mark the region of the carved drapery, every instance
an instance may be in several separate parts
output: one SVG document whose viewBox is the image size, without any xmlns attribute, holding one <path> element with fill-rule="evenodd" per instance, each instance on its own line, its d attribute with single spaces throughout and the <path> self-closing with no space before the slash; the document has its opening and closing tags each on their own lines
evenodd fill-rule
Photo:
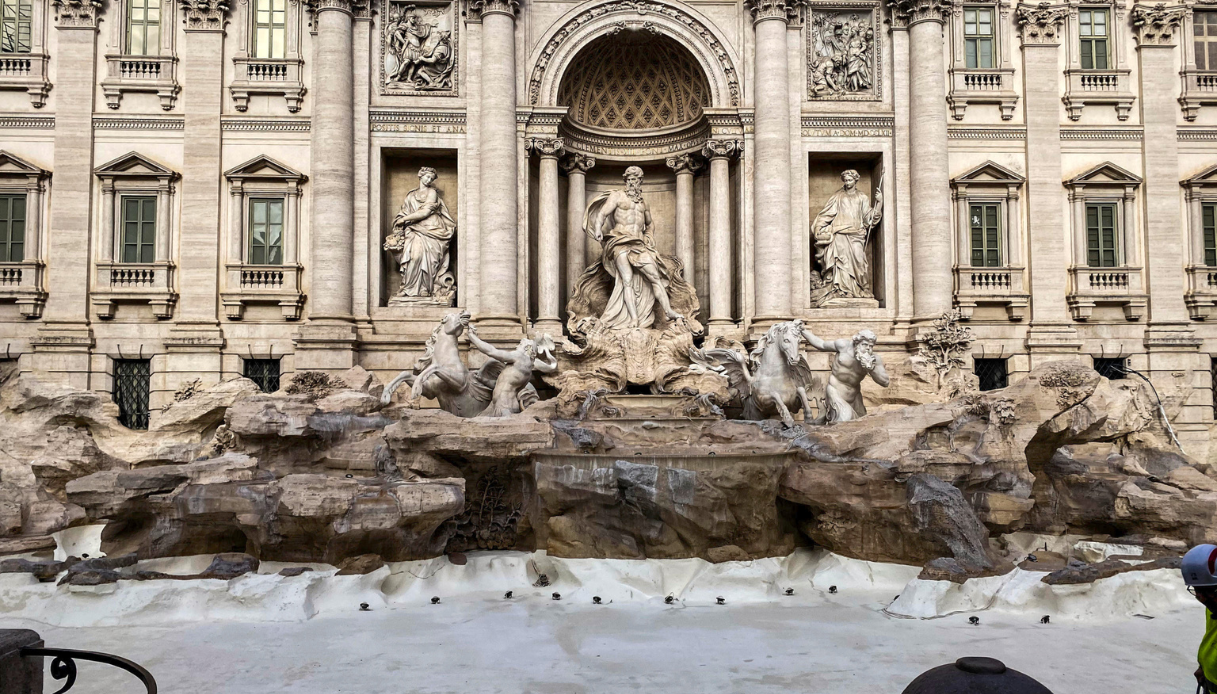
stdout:
<svg viewBox="0 0 1217 694">
<path fill-rule="evenodd" d="M 100 0 L 53 0 L 53 5 L 58 28 L 97 28 L 98 17 L 103 4 Z"/>
<path fill-rule="evenodd" d="M 1152 6 L 1137 5 L 1132 8 L 1131 20 L 1135 38 L 1140 46 L 1171 46 L 1175 44 L 1174 33 L 1180 26 L 1187 11 L 1185 6 L 1166 6 L 1163 2 Z"/>
<path fill-rule="evenodd" d="M 183 10 L 186 31 L 218 31 L 223 29 L 229 6 L 226 0 L 181 0 L 181 6 Z"/>
<path fill-rule="evenodd" d="M 1068 8 L 1063 6 L 1054 6 L 1046 2 L 1042 2 L 1036 5 L 1019 5 L 1016 12 L 1017 22 L 1023 44 L 1047 44 L 1052 45 L 1059 44 L 1060 38 L 1059 34 L 1061 26 L 1068 14 Z"/>
<path fill-rule="evenodd" d="M 892 14 L 893 24 L 900 26 L 909 26 L 924 21 L 932 21 L 945 24 L 947 14 L 950 10 L 948 3 L 943 0 L 888 0 L 888 6 Z"/>
</svg>

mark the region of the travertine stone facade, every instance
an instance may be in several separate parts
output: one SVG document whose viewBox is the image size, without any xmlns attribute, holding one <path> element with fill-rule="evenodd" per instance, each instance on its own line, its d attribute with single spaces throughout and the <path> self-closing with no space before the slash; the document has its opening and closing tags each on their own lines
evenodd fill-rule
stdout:
<svg viewBox="0 0 1217 694">
<path fill-rule="evenodd" d="M 79 387 L 110 392 L 118 361 L 151 359 L 151 407 L 160 407 L 187 380 L 215 382 L 244 372 L 250 360 L 278 360 L 282 373 L 363 366 L 386 377 L 412 365 L 446 306 L 397 301 L 399 266 L 383 245 L 423 166 L 455 222 L 446 250 L 458 308 L 469 310 L 484 339 L 503 345 L 527 333 L 562 333 L 575 280 L 601 253 L 582 230 L 585 206 L 620 184 L 626 166 L 640 166 L 658 252 L 678 258 L 698 298 L 707 335 L 749 341 L 781 321 L 800 318 L 818 335 L 874 331 L 886 362 L 897 369 L 938 314 L 957 307 L 975 335 L 972 357 L 1004 360 L 1011 377 L 1055 358 L 1118 358 L 1183 400 L 1174 419 L 1186 446 L 1208 445 L 1217 336 L 1217 49 L 1209 53 L 1210 6 L 1204 3 L 1056 2 L 925 0 L 452 0 L 150 0 L 146 3 L 29 0 L 29 34 L 0 59 L 0 224 L 24 233 L 0 238 L 0 349 L 6 358 Z M 857 190 L 882 207 L 881 220 L 864 233 L 865 291 L 845 299 L 817 300 L 823 277 L 811 228 L 849 169 L 858 172 Z M 827 356 L 811 354 L 812 369 L 827 371 Z"/>
</svg>

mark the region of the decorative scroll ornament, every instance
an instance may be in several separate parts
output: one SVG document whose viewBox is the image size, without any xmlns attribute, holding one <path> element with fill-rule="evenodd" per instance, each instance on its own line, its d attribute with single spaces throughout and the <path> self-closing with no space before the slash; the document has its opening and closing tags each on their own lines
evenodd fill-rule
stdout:
<svg viewBox="0 0 1217 694">
<path fill-rule="evenodd" d="M 755 22 L 773 19 L 788 21 L 797 19 L 800 6 L 804 4 L 803 0 L 746 0 L 746 3 L 752 14 Z"/>
<path fill-rule="evenodd" d="M 222 30 L 229 6 L 226 0 L 181 0 L 184 16 L 187 31 L 195 30 L 200 31 L 213 31 Z"/>
<path fill-rule="evenodd" d="M 578 153 L 570 153 L 567 157 L 562 160 L 561 165 L 564 172 L 568 174 L 577 173 L 581 173 L 585 174 L 596 165 L 596 160 L 594 157 Z"/>
<path fill-rule="evenodd" d="M 669 157 L 666 160 L 667 167 L 677 174 L 688 172 L 694 174 L 703 167 L 703 164 L 691 154 L 683 154 L 675 156 Z"/>
<path fill-rule="evenodd" d="M 721 158 L 731 158 L 743 153 L 743 142 L 736 140 L 708 140 L 702 148 L 702 156 L 708 159 Z"/>
<path fill-rule="evenodd" d="M 468 7 L 470 15 L 476 17 L 482 17 L 486 15 L 495 13 L 506 14 L 513 17 L 518 13 L 519 5 L 518 0 L 470 0 Z"/>
<path fill-rule="evenodd" d="M 924 21 L 933 21 L 941 23 L 945 23 L 949 8 L 948 3 L 943 0 L 888 0 L 888 6 L 894 19 L 898 24 L 909 25 Z"/>
<path fill-rule="evenodd" d="M 1179 28 L 1187 9 L 1183 6 L 1166 6 L 1163 2 L 1152 6 L 1137 5 L 1133 7 L 1131 18 L 1135 36 L 1140 46 L 1174 46 L 1174 31 Z"/>
<path fill-rule="evenodd" d="M 535 153 L 542 158 L 556 158 L 562 155 L 565 149 L 564 141 L 560 138 L 533 138 L 526 141 L 526 149 L 531 152 Z"/>
<path fill-rule="evenodd" d="M 75 27 L 96 28 L 99 12 L 103 4 L 100 0 L 52 0 L 56 15 L 57 27 Z"/>
<path fill-rule="evenodd" d="M 1058 32 L 1068 13 L 1068 8 L 1060 6 L 1053 7 L 1049 2 L 1042 2 L 1037 5 L 1019 5 L 1016 10 L 1017 21 L 1022 38 L 1023 44 L 1059 44 Z"/>
</svg>

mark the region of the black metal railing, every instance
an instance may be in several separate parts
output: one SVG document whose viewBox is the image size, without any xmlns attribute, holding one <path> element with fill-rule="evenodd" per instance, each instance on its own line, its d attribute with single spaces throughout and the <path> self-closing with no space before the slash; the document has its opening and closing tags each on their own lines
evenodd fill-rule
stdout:
<svg viewBox="0 0 1217 694">
<path fill-rule="evenodd" d="M 157 694 L 157 683 L 149 671 L 136 663 L 122 657 L 104 653 L 76 650 L 48 648 L 23 647 L 19 651 L 20 657 L 52 657 L 50 671 L 52 678 L 58 681 L 66 680 L 65 684 L 53 694 L 63 694 L 73 687 L 77 678 L 77 669 L 76 660 L 84 660 L 106 664 L 125 670 L 135 676 L 145 687 L 147 694 Z"/>
</svg>

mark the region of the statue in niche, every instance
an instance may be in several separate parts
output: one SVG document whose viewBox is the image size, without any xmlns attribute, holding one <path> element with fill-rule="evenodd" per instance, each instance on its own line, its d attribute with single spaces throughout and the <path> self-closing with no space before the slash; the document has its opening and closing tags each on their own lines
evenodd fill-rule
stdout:
<svg viewBox="0 0 1217 694">
<path fill-rule="evenodd" d="M 867 247 L 871 232 L 882 218 L 882 185 L 875 191 L 873 207 L 869 197 L 856 188 L 860 177 L 856 170 L 850 169 L 841 173 L 842 187 L 830 197 L 811 225 L 811 233 L 815 251 L 816 270 L 812 273 L 812 305 L 821 306 L 833 299 L 873 298 Z"/>
<path fill-rule="evenodd" d="M 866 411 L 861 391 L 861 383 L 869 375 L 875 383 L 887 388 L 891 381 L 885 369 L 882 358 L 873 351 L 878 338 L 869 330 L 861 330 L 850 339 L 823 340 L 801 325 L 801 321 L 797 321 L 804 337 L 818 351 L 835 353 L 830 366 L 831 375 L 825 389 L 824 410 L 815 423 L 827 423 L 849 421 L 865 415 Z"/>
<path fill-rule="evenodd" d="M 538 342 L 524 337 L 514 350 L 499 349 L 482 340 L 477 334 L 475 326 L 470 325 L 467 329 L 470 343 L 494 362 L 499 363 L 499 370 L 494 385 L 489 404 L 478 416 L 500 417 L 518 413 L 539 399 L 536 389 L 531 383 L 534 370 L 546 374 L 557 372 L 557 362 L 553 353 L 554 345 L 548 334 L 543 334 Z"/>
<path fill-rule="evenodd" d="M 403 87 L 407 89 L 422 91 L 450 90 L 453 86 L 454 50 L 451 37 L 451 21 L 449 7 L 419 8 L 414 5 L 390 2 L 385 30 L 385 83 L 387 87 Z"/>
<path fill-rule="evenodd" d="M 589 316 L 598 316 L 600 327 L 611 330 L 664 328 L 667 324 L 687 322 L 697 310 L 698 304 L 693 288 L 683 279 L 683 267 L 677 258 L 660 254 L 655 247 L 651 214 L 642 194 L 643 171 L 638 166 L 629 166 L 624 173 L 625 189 L 602 193 L 590 202 L 584 217 L 584 232 L 603 246 L 602 256 L 577 281 L 568 310 L 573 320 Z"/>
<path fill-rule="evenodd" d="M 813 11 L 809 25 L 809 39 L 811 46 L 809 61 L 809 93 L 814 98 L 835 98 L 869 93 L 874 85 L 875 37 L 870 15 L 833 11 Z"/>
<path fill-rule="evenodd" d="M 401 280 L 401 285 L 389 305 L 422 304 L 452 306 L 455 296 L 455 279 L 449 269 L 449 246 L 457 227 L 435 185 L 437 171 L 430 167 L 423 167 L 418 171 L 419 187 L 407 194 L 393 223 L 391 232 L 384 243 L 384 250 L 395 254 Z"/>
</svg>

